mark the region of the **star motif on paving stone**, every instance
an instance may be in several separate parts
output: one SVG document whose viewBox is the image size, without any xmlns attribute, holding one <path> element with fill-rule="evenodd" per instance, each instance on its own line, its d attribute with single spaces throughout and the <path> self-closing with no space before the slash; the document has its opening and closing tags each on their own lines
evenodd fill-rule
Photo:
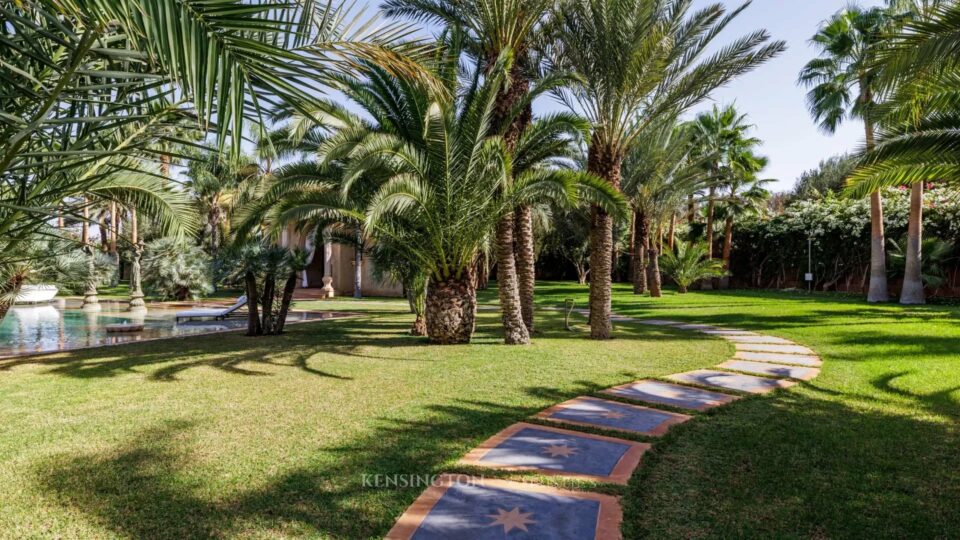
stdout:
<svg viewBox="0 0 960 540">
<path fill-rule="evenodd" d="M 556 444 L 553 444 L 548 446 L 543 447 L 542 453 L 546 454 L 550 457 L 554 458 L 559 457 L 569 457 L 577 453 L 577 449 L 573 447 L 568 446 L 565 444 L 560 445 Z"/>
<path fill-rule="evenodd" d="M 501 508 L 497 510 L 497 514 L 491 514 L 487 517 L 494 519 L 487 527 L 498 526 L 503 526 L 505 534 L 510 532 L 514 529 L 518 529 L 525 532 L 528 532 L 527 526 L 538 523 L 530 518 L 533 514 L 532 512 L 522 513 L 518 507 L 514 507 L 511 511 L 507 511 Z"/>
</svg>

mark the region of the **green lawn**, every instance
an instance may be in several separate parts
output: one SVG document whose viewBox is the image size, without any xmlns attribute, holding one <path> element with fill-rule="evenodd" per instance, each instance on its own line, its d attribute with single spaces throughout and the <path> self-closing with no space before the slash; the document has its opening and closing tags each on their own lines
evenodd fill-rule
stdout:
<svg viewBox="0 0 960 540">
<path fill-rule="evenodd" d="M 630 324 L 618 325 L 616 341 L 600 344 L 563 330 L 561 313 L 542 310 L 534 346 L 512 349 L 498 344 L 497 313 L 481 310 L 476 344 L 438 349 L 405 334 L 410 322 L 402 301 L 373 300 L 301 304 L 364 313 L 358 318 L 296 325 L 280 338 L 247 338 L 233 333 L 0 362 L 0 535 L 10 537 L 98 538 L 103 537 L 306 537 L 361 538 L 382 536 L 421 489 L 376 489 L 363 486 L 363 474 L 426 474 L 463 469 L 453 463 L 487 436 L 553 403 L 618 383 L 716 364 L 733 352 L 726 342 L 693 333 Z M 744 400 L 683 425 L 658 444 L 628 488 L 568 483 L 624 495 L 626 537 L 811 537 L 947 537 L 960 535 L 960 435 L 960 309 L 871 307 L 849 300 L 781 294 L 733 293 L 670 295 L 662 299 L 634 298 L 624 286 L 615 295 L 615 310 L 624 314 L 735 325 L 793 339 L 822 353 L 826 362 L 822 377 L 787 392 Z M 567 284 L 545 284 L 539 298 L 543 306 L 556 306 L 569 296 L 584 307 L 587 289 Z"/>
</svg>

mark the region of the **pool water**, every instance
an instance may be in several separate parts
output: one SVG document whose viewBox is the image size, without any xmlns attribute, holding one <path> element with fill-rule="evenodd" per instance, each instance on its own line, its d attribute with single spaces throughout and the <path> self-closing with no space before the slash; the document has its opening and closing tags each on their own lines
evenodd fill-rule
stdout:
<svg viewBox="0 0 960 540">
<path fill-rule="evenodd" d="M 86 312 L 80 309 L 80 303 L 60 300 L 49 304 L 12 306 L 0 326 L 0 357 L 56 351 L 116 344 L 162 338 L 243 329 L 246 325 L 245 313 L 236 314 L 227 320 L 219 321 L 205 320 L 176 323 L 175 314 L 185 309 L 166 309 L 152 308 L 145 314 L 133 314 L 126 311 L 127 304 L 123 302 L 101 302 L 102 310 L 98 312 Z M 344 314 L 308 312 L 290 312 L 287 319 L 288 323 L 331 318 Z M 144 331 L 128 333 L 108 333 L 105 328 L 107 324 L 134 323 L 144 325 Z"/>
</svg>

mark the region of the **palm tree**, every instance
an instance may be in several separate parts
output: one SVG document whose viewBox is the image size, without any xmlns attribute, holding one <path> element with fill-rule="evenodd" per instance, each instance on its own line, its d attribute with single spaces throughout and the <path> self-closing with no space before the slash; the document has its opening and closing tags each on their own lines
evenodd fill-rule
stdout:
<svg viewBox="0 0 960 540">
<path fill-rule="evenodd" d="M 887 35 L 904 19 L 891 9 L 878 7 L 867 9 L 852 5 L 837 13 L 822 26 L 811 41 L 820 49 L 820 56 L 807 64 L 800 73 L 799 82 L 811 88 L 807 98 L 811 114 L 823 130 L 833 134 L 847 117 L 859 118 L 863 121 L 867 151 L 874 149 L 877 118 L 877 61 L 886 45 Z M 871 210 L 871 263 L 868 302 L 886 302 L 889 298 L 887 279 L 882 199 L 879 190 L 870 194 Z"/>
<path fill-rule="evenodd" d="M 725 273 L 720 279 L 720 289 L 729 288 L 730 263 L 733 243 L 734 221 L 737 218 L 760 215 L 766 210 L 766 205 L 771 193 L 762 186 L 774 181 L 770 179 L 761 179 L 756 176 L 767 164 L 767 158 L 754 155 L 751 149 L 743 148 L 731 158 L 728 170 L 725 175 L 725 192 L 719 201 L 718 214 L 724 221 L 724 238 L 722 252 L 722 267 Z"/>
<path fill-rule="evenodd" d="M 330 72 L 348 69 L 358 58 L 375 59 L 406 73 L 416 72 L 414 64 L 400 53 L 418 51 L 418 44 L 395 48 L 392 44 L 410 33 L 403 26 L 352 25 L 358 18 L 342 8 L 318 6 L 313 2 L 272 3 L 179 1 L 143 2 L 104 0 L 91 9 L 87 2 L 36 1 L 7 3 L 0 13 L 0 35 L 4 43 L 4 61 L 0 66 L 0 91 L 4 121 L 0 126 L 0 203 L 0 265 L 58 213 L 76 217 L 82 212 L 84 193 L 98 190 L 102 179 L 133 170 L 150 174 L 151 163 L 166 153 L 155 144 L 163 140 L 197 144 L 193 137 L 178 138 L 173 129 L 187 119 L 203 133 L 215 132 L 217 146 L 239 154 L 243 126 L 251 119 L 258 123 L 262 108 L 284 100 L 305 111 L 329 80 Z"/>
<path fill-rule="evenodd" d="M 696 143 L 701 157 L 711 156 L 704 159 L 704 166 L 709 177 L 707 198 L 705 239 L 708 258 L 714 258 L 715 217 L 718 191 L 725 189 L 733 180 L 733 172 L 736 167 L 735 159 L 749 155 L 745 151 L 761 142 L 757 139 L 745 135 L 753 126 L 747 123 L 746 114 L 740 114 L 733 105 L 722 108 L 714 106 L 711 111 L 698 115 L 695 122 L 697 137 Z M 705 281 L 701 286 L 705 289 L 713 289 L 712 281 Z"/>
<path fill-rule="evenodd" d="M 886 187 L 907 184 L 912 185 L 905 272 L 900 299 L 901 304 L 921 304 L 925 302 L 922 253 L 923 189 L 926 182 L 957 178 L 950 152 L 953 130 L 958 126 L 956 81 L 960 71 L 950 52 L 956 49 L 957 18 L 960 8 L 956 4 L 937 1 L 902 0 L 892 3 L 893 7 L 906 11 L 910 19 L 903 30 L 889 40 L 891 45 L 880 53 L 878 62 L 882 66 L 879 84 L 889 97 L 882 112 L 882 124 L 876 146 L 861 156 L 860 168 L 851 176 L 851 193 L 860 193 L 868 186 L 876 190 Z"/>
<path fill-rule="evenodd" d="M 429 276 L 426 303 L 427 335 L 434 344 L 468 343 L 473 333 L 476 306 L 474 274 L 476 260 L 489 235 L 516 206 L 547 198 L 562 198 L 571 201 L 583 193 L 615 213 L 620 199 L 601 182 L 586 174 L 535 165 L 543 161 L 534 157 L 542 150 L 543 131 L 535 126 L 520 136 L 514 152 L 510 152 L 501 136 L 490 136 L 490 125 L 504 71 L 509 65 L 509 55 L 503 55 L 497 67 L 489 71 L 482 84 L 477 79 L 464 91 L 453 78 L 447 97 L 432 95 L 421 110 L 423 130 L 405 132 L 409 134 L 378 132 L 365 137 L 351 153 L 352 168 L 357 176 L 368 172 L 385 178 L 366 211 L 366 226 L 374 238 L 383 238 L 401 247 L 413 263 Z"/>
<path fill-rule="evenodd" d="M 465 30 L 470 41 L 468 50 L 480 61 L 484 72 L 489 73 L 502 53 L 509 51 L 515 56 L 504 85 L 498 92 L 490 126 L 493 133 L 502 135 L 509 151 L 513 152 L 521 135 L 532 121 L 530 88 L 536 69 L 530 49 L 543 39 L 544 16 L 555 0 L 387 0 L 382 4 L 387 14 L 437 22 Z M 535 252 L 531 209 L 525 205 L 504 216 L 496 231 L 497 282 L 504 327 L 508 343 L 527 344 L 534 329 Z"/>
<path fill-rule="evenodd" d="M 709 56 L 703 57 L 719 33 L 748 6 L 748 2 L 728 15 L 720 3 L 691 13 L 692 0 L 570 0 L 557 9 L 557 43 L 552 62 L 558 70 L 567 69 L 578 75 L 576 83 L 558 93 L 568 106 L 588 119 L 592 127 L 588 156 L 588 171 L 604 179 L 616 190 L 620 189 L 622 163 L 629 149 L 646 126 L 678 116 L 707 97 L 716 88 L 772 58 L 784 49 L 784 42 L 771 42 L 765 30 L 756 32 L 739 39 Z M 601 208 L 594 208 L 591 220 L 590 336 L 599 340 L 612 338 L 611 309 L 611 281 L 613 246 L 613 218 Z"/>
<path fill-rule="evenodd" d="M 708 257 L 706 244 L 702 242 L 691 244 L 680 242 L 675 246 L 675 251 L 666 253 L 663 258 L 663 265 L 664 271 L 677 284 L 679 293 L 683 294 L 687 292 L 690 285 L 698 281 L 722 276 L 726 273 L 722 270 L 722 262 Z"/>
<path fill-rule="evenodd" d="M 642 136 L 638 138 L 624 162 L 623 171 L 623 191 L 630 201 L 634 211 L 636 227 L 633 250 L 635 259 L 633 280 L 635 294 L 641 294 L 648 284 L 651 297 L 660 297 L 662 279 L 659 265 L 660 243 L 664 225 L 671 226 L 677 208 L 691 193 L 695 193 L 703 186 L 705 179 L 702 166 L 702 159 L 695 157 L 696 147 L 692 125 L 668 123 L 663 126 L 650 126 Z M 651 229 L 656 231 L 651 242 L 650 234 Z M 646 265 L 642 260 L 646 253 Z"/>
</svg>

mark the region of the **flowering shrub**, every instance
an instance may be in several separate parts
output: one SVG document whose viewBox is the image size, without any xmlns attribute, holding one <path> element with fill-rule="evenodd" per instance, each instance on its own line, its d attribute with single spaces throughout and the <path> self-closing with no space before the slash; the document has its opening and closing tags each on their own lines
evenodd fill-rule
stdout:
<svg viewBox="0 0 960 540">
<path fill-rule="evenodd" d="M 783 213 L 771 218 L 752 218 L 737 223 L 732 261 L 732 274 L 739 285 L 769 288 L 801 285 L 808 266 L 808 238 L 810 242 L 815 287 L 824 290 L 857 290 L 865 284 L 870 258 L 870 209 L 868 200 L 852 200 L 829 195 L 821 199 L 797 201 L 786 208 Z M 943 187 L 936 187 L 925 193 L 924 236 L 951 241 L 960 237 L 960 191 Z M 906 235 L 909 215 L 909 189 L 888 189 L 884 193 L 884 223 L 887 238 L 898 239 Z"/>
</svg>

